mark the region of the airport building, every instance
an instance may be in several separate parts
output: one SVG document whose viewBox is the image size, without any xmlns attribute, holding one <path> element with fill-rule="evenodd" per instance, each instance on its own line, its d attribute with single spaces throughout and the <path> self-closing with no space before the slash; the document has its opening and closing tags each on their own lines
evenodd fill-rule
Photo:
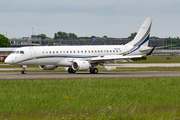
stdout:
<svg viewBox="0 0 180 120">
<path fill-rule="evenodd" d="M 15 47 L 30 46 L 53 46 L 54 44 L 54 39 L 45 39 L 45 36 L 43 35 L 31 35 L 31 38 L 25 37 L 17 39 L 18 38 L 10 39 L 9 40 L 11 44 L 11 47 Z"/>
</svg>

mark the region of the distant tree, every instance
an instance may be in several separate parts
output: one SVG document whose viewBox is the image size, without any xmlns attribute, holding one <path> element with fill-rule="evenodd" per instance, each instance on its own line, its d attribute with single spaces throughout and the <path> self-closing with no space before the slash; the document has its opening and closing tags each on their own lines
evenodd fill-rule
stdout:
<svg viewBox="0 0 180 120">
<path fill-rule="evenodd" d="M 67 33 L 59 31 L 60 32 L 55 33 L 54 39 L 67 39 L 68 38 Z"/>
<path fill-rule="evenodd" d="M 77 39 L 78 38 L 77 35 L 76 35 L 73 33 L 69 33 L 68 36 L 69 39 Z"/>
<path fill-rule="evenodd" d="M 9 47 L 10 45 L 9 39 L 3 35 L 1 33 L 0 36 L 0 47 Z"/>
<path fill-rule="evenodd" d="M 106 36 L 106 35 L 102 37 L 104 38 L 109 38 Z"/>
<path fill-rule="evenodd" d="M 54 34 L 54 39 L 77 39 L 78 38 L 77 35 L 76 35 L 73 33 L 68 33 L 60 31 Z"/>
<path fill-rule="evenodd" d="M 164 41 L 164 46 L 174 45 L 172 46 L 174 47 L 180 47 L 180 40 L 176 38 L 174 38 L 168 37 L 170 38 L 165 38 Z M 170 47 L 169 46 L 169 48 L 170 48 Z"/>
<path fill-rule="evenodd" d="M 38 34 L 41 35 L 45 35 L 46 40 L 47 39 L 51 39 L 51 38 L 46 36 L 46 34 Z"/>
<path fill-rule="evenodd" d="M 152 38 L 150 39 L 154 38 L 158 39 L 160 37 L 153 36 L 149 38 Z"/>
<path fill-rule="evenodd" d="M 135 33 L 131 33 L 131 35 L 127 38 L 130 39 L 134 39 L 137 34 L 137 32 L 133 32 Z"/>
</svg>

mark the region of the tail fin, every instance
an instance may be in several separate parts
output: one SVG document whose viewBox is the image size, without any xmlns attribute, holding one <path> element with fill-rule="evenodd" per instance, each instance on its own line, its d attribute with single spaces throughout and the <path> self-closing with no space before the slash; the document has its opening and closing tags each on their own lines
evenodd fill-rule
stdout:
<svg viewBox="0 0 180 120">
<path fill-rule="evenodd" d="M 150 34 L 151 26 L 152 22 L 152 18 L 147 18 L 144 22 L 137 34 L 134 39 L 130 42 L 125 45 L 136 46 L 148 46 L 148 42 Z"/>
</svg>

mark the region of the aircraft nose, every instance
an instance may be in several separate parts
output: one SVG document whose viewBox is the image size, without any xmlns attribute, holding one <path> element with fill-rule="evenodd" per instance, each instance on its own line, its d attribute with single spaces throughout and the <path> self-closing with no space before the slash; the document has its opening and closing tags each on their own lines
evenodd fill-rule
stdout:
<svg viewBox="0 0 180 120">
<path fill-rule="evenodd" d="M 11 64 L 12 62 L 10 59 L 10 57 L 7 57 L 4 62 L 8 64 Z"/>
</svg>

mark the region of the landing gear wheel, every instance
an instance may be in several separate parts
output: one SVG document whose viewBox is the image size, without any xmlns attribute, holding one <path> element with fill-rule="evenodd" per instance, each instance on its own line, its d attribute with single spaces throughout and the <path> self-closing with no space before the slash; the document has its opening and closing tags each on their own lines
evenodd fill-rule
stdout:
<svg viewBox="0 0 180 120">
<path fill-rule="evenodd" d="M 76 71 L 71 68 L 69 68 L 68 71 L 70 73 L 76 73 Z"/>
<path fill-rule="evenodd" d="M 26 70 L 22 70 L 21 72 L 22 74 L 26 74 Z"/>
<path fill-rule="evenodd" d="M 96 68 L 94 68 L 93 71 L 94 74 L 97 74 L 98 73 L 98 69 Z"/>
<path fill-rule="evenodd" d="M 96 68 L 91 68 L 90 71 L 91 74 L 97 74 L 98 73 L 98 69 Z"/>
<path fill-rule="evenodd" d="M 90 68 L 90 72 L 92 75 L 93 72 L 93 68 Z"/>
</svg>

